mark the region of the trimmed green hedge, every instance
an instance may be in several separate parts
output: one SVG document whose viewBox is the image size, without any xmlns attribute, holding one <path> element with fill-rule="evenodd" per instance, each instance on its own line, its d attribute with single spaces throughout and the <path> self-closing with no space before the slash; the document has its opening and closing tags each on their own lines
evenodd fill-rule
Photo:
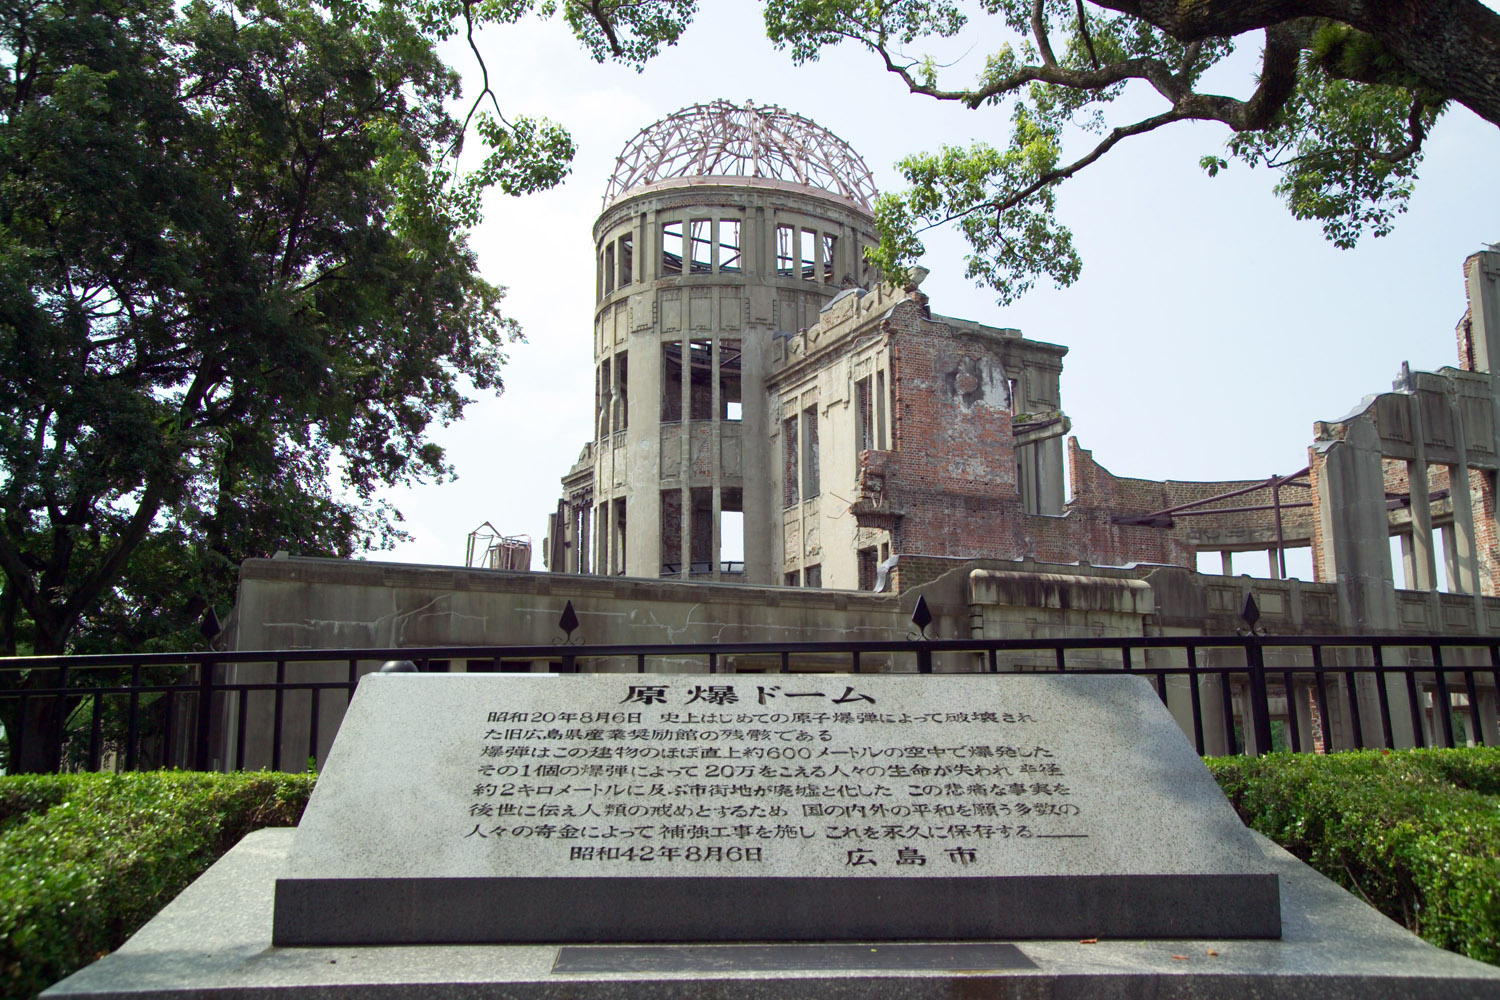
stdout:
<svg viewBox="0 0 1500 1000">
<path fill-rule="evenodd" d="M 260 827 L 296 825 L 310 793 L 314 776 L 265 773 L 222 775 L 181 772 L 146 772 L 124 775 L 53 775 L 0 777 L 0 997 L 29 997 L 120 945 L 245 834 Z"/>
<path fill-rule="evenodd" d="M 1436 946 L 1500 965 L 1500 747 L 1448 750 L 1370 751 L 1340 753 L 1324 757 L 1291 754 L 1209 759 L 1209 767 L 1245 822 Z"/>
</svg>

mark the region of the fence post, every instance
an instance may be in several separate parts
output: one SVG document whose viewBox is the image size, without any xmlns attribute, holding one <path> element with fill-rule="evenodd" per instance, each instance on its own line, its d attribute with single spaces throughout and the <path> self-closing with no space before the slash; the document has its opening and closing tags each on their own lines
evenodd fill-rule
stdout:
<svg viewBox="0 0 1500 1000">
<path fill-rule="evenodd" d="M 1246 652 L 1249 669 L 1250 693 L 1252 722 L 1257 756 L 1269 752 L 1272 747 L 1268 688 L 1265 671 L 1264 650 L 1258 635 L 1251 634 L 1246 637 Z"/>
<path fill-rule="evenodd" d="M 927 635 L 927 627 L 933 622 L 933 617 L 923 595 L 919 595 L 911 619 L 918 629 L 917 634 L 909 633 L 908 638 L 918 642 L 928 642 L 933 638 Z M 932 654 L 929 648 L 922 646 L 917 649 L 917 664 L 918 672 L 922 674 L 932 674 Z"/>
<path fill-rule="evenodd" d="M 1268 687 L 1265 674 L 1264 651 L 1262 644 L 1264 629 L 1259 627 L 1260 610 L 1252 592 L 1247 592 L 1241 614 L 1246 626 L 1236 631 L 1245 639 L 1247 669 L 1248 673 L 1251 726 L 1257 756 L 1269 752 L 1271 748 L 1271 736 Z M 1290 705 L 1291 692 L 1286 694 Z"/>
<path fill-rule="evenodd" d="M 210 707 L 213 688 L 213 673 L 215 665 L 213 659 L 206 659 L 200 662 L 200 673 L 197 700 L 197 713 L 195 770 L 206 772 L 210 770 Z"/>
</svg>

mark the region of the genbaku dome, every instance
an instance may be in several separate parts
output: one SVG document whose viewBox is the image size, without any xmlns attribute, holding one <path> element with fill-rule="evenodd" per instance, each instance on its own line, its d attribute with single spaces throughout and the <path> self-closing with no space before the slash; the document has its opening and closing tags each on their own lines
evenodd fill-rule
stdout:
<svg viewBox="0 0 1500 1000">
<path fill-rule="evenodd" d="M 1032 639 L 1234 634 L 1247 596 L 1254 596 L 1267 631 L 1283 635 L 1407 633 L 1490 636 L 1500 633 L 1500 537 L 1495 488 L 1500 459 L 1500 251 L 1480 250 L 1463 261 L 1457 366 L 1424 373 L 1401 369 L 1389 391 L 1319 404 L 1339 420 L 1312 420 L 1306 466 L 1286 475 L 1217 482 L 1128 479 L 1112 474 L 1073 438 L 1060 391 L 1065 347 L 1023 337 L 1021 332 L 943 315 L 921 290 L 922 270 L 903 288 L 886 283 L 863 262 L 873 238 L 871 175 L 856 151 L 823 127 L 781 108 L 718 102 L 690 107 L 644 129 L 621 152 L 593 232 L 597 256 L 593 337 L 593 435 L 566 476 L 544 548 L 546 574 L 501 567 L 424 566 L 283 556 L 246 561 L 225 639 L 236 650 L 522 646 L 557 648 L 551 657 L 430 662 L 448 672 L 558 670 L 566 642 L 652 644 L 905 639 L 918 599 L 932 612 L 927 637 Z M 1301 680 L 1271 692 L 1277 722 L 1350 746 L 1351 706 L 1375 699 L 1373 685 L 1331 692 L 1321 712 Z M 1195 696 L 1226 707 L 1205 722 L 1204 749 L 1221 754 L 1242 722 L 1243 692 L 1204 675 L 1196 692 L 1168 677 L 1162 696 L 1187 728 Z M 269 761 L 270 699 L 214 724 L 215 744 L 232 760 L 244 733 L 246 767 Z M 1433 726 L 1433 690 L 1396 691 L 1392 740 L 1407 746 Z M 303 711 L 288 710 L 282 750 L 295 755 L 330 742 L 343 708 L 330 697 L 312 734 Z M 1471 690 L 1488 744 L 1498 743 L 1493 670 Z M 287 679 L 341 681 L 342 667 L 292 663 Z M 1285 552 L 1310 548 L 1313 580 L 1287 578 Z M 936 655 L 938 672 L 985 669 L 973 654 Z M 236 664 L 232 684 L 273 680 L 271 665 Z M 723 656 L 720 672 L 779 669 L 752 657 Z M 660 657 L 652 669 L 701 671 L 702 659 Z M 635 658 L 588 661 L 585 670 L 635 670 Z M 1197 573 L 1200 556 L 1218 553 L 1222 573 Z M 815 659 L 792 659 L 789 670 L 836 669 Z M 1019 655 L 1004 670 L 1034 665 Z"/>
<path fill-rule="evenodd" d="M 1069 428 L 1058 393 L 1064 347 L 1024 340 L 1017 331 L 934 315 L 919 290 L 886 288 L 863 258 L 874 241 L 873 180 L 860 155 L 825 128 L 780 108 L 719 102 L 687 108 L 640 131 L 621 152 L 594 229 L 598 268 L 596 284 L 594 437 L 563 481 L 564 499 L 550 525 L 546 564 L 555 571 L 866 590 L 885 589 L 918 557 L 1167 562 L 1189 554 L 1160 534 L 1077 513 L 1064 522 L 1062 438 Z"/>
</svg>

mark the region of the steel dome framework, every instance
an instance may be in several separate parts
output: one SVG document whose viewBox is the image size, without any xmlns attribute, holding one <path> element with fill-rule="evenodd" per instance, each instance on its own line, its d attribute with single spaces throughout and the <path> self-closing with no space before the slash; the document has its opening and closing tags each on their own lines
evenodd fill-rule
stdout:
<svg viewBox="0 0 1500 1000">
<path fill-rule="evenodd" d="M 877 193 L 869 168 L 849 144 L 815 122 L 774 105 L 736 104 L 720 100 L 685 108 L 645 128 L 628 143 L 618 158 L 603 199 L 606 207 L 632 190 L 671 179 L 694 177 L 737 177 L 776 180 L 828 191 L 871 211 Z"/>
</svg>

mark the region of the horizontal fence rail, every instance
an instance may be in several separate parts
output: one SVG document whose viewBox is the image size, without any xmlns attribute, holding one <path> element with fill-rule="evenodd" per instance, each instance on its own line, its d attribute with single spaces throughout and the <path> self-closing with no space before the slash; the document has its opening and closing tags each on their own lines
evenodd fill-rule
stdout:
<svg viewBox="0 0 1500 1000">
<path fill-rule="evenodd" d="M 585 671 L 694 673 L 951 673 L 1002 686 L 1008 673 L 1138 674 L 1152 685 L 1201 754 L 1260 754 L 1276 748 L 1315 753 L 1354 748 L 1495 744 L 1500 670 L 1500 638 L 1403 635 L 1239 636 L 1046 639 L 911 639 L 891 641 L 510 646 L 292 650 L 0 658 L 0 721 L 5 727 L 5 770 L 131 770 L 169 766 L 229 770 L 257 767 L 297 770 L 322 758 L 360 678 L 388 661 L 406 661 L 419 672 Z"/>
</svg>

